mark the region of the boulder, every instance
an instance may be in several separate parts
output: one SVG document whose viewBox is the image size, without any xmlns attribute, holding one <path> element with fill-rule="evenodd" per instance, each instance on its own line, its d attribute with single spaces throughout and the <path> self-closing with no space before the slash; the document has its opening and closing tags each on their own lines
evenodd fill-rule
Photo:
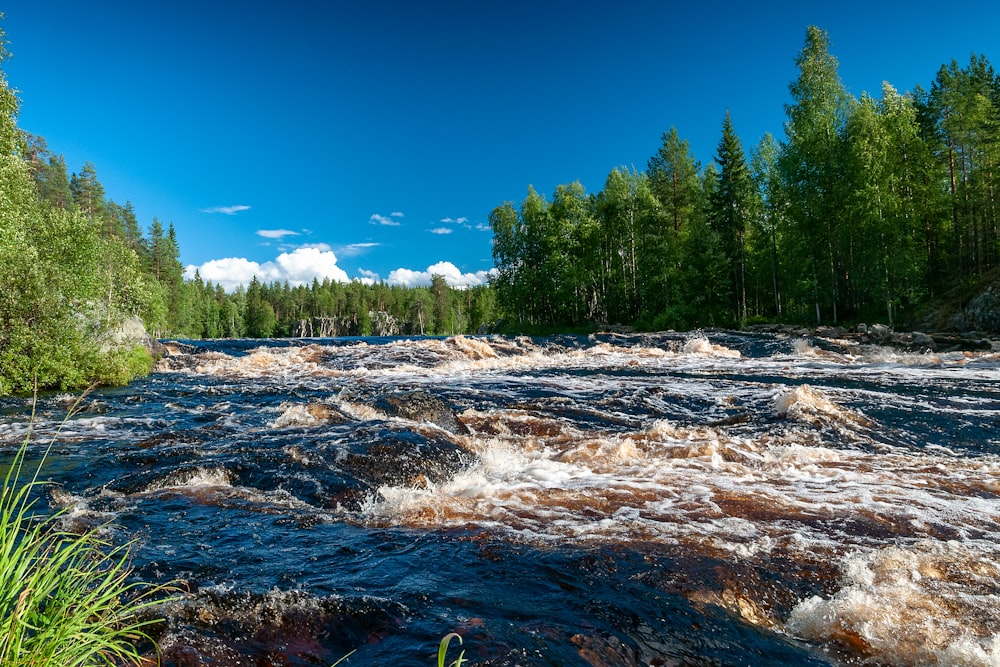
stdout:
<svg viewBox="0 0 1000 667">
<path fill-rule="evenodd" d="M 1000 330 L 1000 286 L 990 285 L 983 291 L 971 299 L 962 311 L 954 316 L 951 324 L 957 330 L 966 332 L 975 330 L 996 332 Z"/>
<path fill-rule="evenodd" d="M 148 333 L 141 318 L 135 315 L 124 320 L 117 326 L 105 332 L 101 337 L 102 351 L 119 348 L 129 349 L 139 346 L 144 347 L 154 359 L 164 356 L 167 352 L 166 347 Z"/>
<path fill-rule="evenodd" d="M 910 339 L 910 345 L 916 348 L 923 349 L 936 350 L 937 346 L 933 338 L 927 334 L 920 332 L 912 332 Z"/>
<path fill-rule="evenodd" d="M 412 391 L 384 395 L 375 400 L 374 407 L 391 416 L 400 417 L 414 421 L 432 423 L 445 430 L 457 434 L 468 434 L 468 429 L 458 418 L 454 409 L 443 401 L 435 396 L 424 391 Z"/>
<path fill-rule="evenodd" d="M 442 433 L 419 433 L 408 430 L 402 431 L 377 426 L 358 429 L 347 449 L 336 456 L 335 465 L 368 486 L 376 488 L 384 485 L 399 486 L 424 487 L 430 483 L 442 483 L 476 460 L 475 455 L 449 439 Z"/>
<path fill-rule="evenodd" d="M 887 326 L 880 324 L 873 324 L 868 327 L 868 334 L 874 342 L 887 342 L 891 340 L 892 336 L 892 330 Z"/>
<path fill-rule="evenodd" d="M 931 337 L 935 343 L 938 351 L 989 351 L 993 349 L 993 345 L 991 341 L 985 338 L 967 337 L 961 335 L 941 334 L 932 334 Z"/>
</svg>

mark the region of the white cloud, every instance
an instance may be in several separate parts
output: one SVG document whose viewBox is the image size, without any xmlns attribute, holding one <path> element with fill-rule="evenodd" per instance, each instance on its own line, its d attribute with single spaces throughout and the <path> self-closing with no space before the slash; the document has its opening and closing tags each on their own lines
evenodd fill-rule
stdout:
<svg viewBox="0 0 1000 667">
<path fill-rule="evenodd" d="M 228 291 L 235 289 L 239 285 L 248 285 L 255 275 L 259 281 L 267 283 L 288 281 L 291 286 L 310 284 L 314 278 L 321 280 L 328 278 L 340 282 L 349 282 L 350 280 L 345 271 L 338 266 L 335 254 L 324 243 L 296 248 L 291 252 L 282 253 L 273 261 L 259 263 L 243 258 L 228 258 L 211 260 L 199 266 L 189 265 L 185 272 L 186 277 L 191 278 L 197 269 L 203 281 L 210 281 Z"/>
<path fill-rule="evenodd" d="M 397 220 L 393 218 L 398 217 L 402 217 L 402 213 L 395 212 L 389 216 L 386 216 L 378 214 L 372 214 L 369 220 L 370 224 L 373 224 L 385 226 L 399 226 L 402 224 Z"/>
<path fill-rule="evenodd" d="M 405 217 L 404 213 L 396 211 L 390 213 L 390 217 Z"/>
<path fill-rule="evenodd" d="M 380 243 L 370 242 L 365 242 L 361 243 L 350 244 L 340 247 L 339 252 L 341 256 L 356 256 L 365 253 L 370 249 L 381 245 Z"/>
<path fill-rule="evenodd" d="M 261 265 L 244 258 L 226 258 L 207 261 L 200 266 L 190 265 L 186 267 L 185 278 L 193 278 L 196 269 L 202 278 L 206 283 L 210 281 L 221 286 L 227 291 L 234 289 L 241 284 L 248 284 L 255 275 L 262 276 Z"/>
<path fill-rule="evenodd" d="M 230 206 L 220 206 L 201 209 L 201 213 L 208 213 L 212 214 L 219 213 L 227 215 L 231 215 L 248 210 L 252 207 L 245 205 L 232 205 Z"/>
<path fill-rule="evenodd" d="M 478 271 L 474 273 L 462 273 L 452 262 L 442 261 L 428 267 L 426 271 L 415 271 L 404 268 L 394 269 L 389 275 L 387 280 L 388 284 L 395 284 L 410 287 L 422 285 L 430 285 L 433 274 L 441 275 L 450 286 L 458 288 L 467 288 L 486 284 L 489 278 L 490 272 L 486 271 Z"/>
<path fill-rule="evenodd" d="M 258 230 L 256 233 L 260 236 L 271 239 L 280 239 L 286 236 L 295 236 L 299 235 L 299 232 L 283 229 L 276 229 L 274 230 Z"/>
<path fill-rule="evenodd" d="M 435 228 L 428 230 L 431 234 L 445 235 L 450 234 L 454 231 L 450 228 L 446 227 L 440 227 L 439 228 Z"/>
<path fill-rule="evenodd" d="M 441 223 L 449 224 L 455 222 L 455 220 L 449 217 L 440 220 Z"/>
<path fill-rule="evenodd" d="M 476 230 L 481 231 L 491 231 L 491 228 L 489 224 L 485 223 L 478 223 L 475 227 Z"/>
<path fill-rule="evenodd" d="M 358 273 L 360 277 L 355 279 L 366 285 L 372 285 L 379 281 L 380 277 L 378 273 L 369 270 L 359 269 Z"/>
</svg>

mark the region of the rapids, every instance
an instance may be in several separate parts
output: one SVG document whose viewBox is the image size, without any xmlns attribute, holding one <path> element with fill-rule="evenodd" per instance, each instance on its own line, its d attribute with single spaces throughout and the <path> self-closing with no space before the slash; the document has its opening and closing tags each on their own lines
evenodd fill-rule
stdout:
<svg viewBox="0 0 1000 667">
<path fill-rule="evenodd" d="M 30 403 L 20 398 L 0 401 L 0 442 L 8 456 L 30 433 L 35 458 L 53 441 L 44 471 L 54 482 L 43 499 L 72 531 L 99 525 L 113 542 L 135 541 L 135 576 L 146 581 L 180 581 L 185 594 L 155 611 L 167 620 L 155 630 L 165 665 L 328 665 L 355 649 L 345 665 L 433 665 L 439 638 L 458 631 L 473 665 L 998 665 L 1000 653 L 1000 355 L 993 353 L 910 354 L 879 347 L 848 347 L 821 340 L 707 331 L 695 334 L 172 342 L 154 374 L 126 388 L 97 390 L 63 423 L 74 396 L 53 394 L 40 398 L 32 425 Z"/>
</svg>

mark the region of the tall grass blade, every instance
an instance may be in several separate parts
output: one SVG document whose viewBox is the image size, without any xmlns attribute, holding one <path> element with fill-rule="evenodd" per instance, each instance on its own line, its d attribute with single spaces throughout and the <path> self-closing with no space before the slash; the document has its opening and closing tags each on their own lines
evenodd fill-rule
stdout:
<svg viewBox="0 0 1000 667">
<path fill-rule="evenodd" d="M 60 514 L 35 513 L 32 494 L 45 484 L 41 479 L 43 466 L 66 421 L 78 411 L 85 393 L 73 405 L 33 470 L 25 470 L 36 414 L 37 401 L 33 401 L 28 432 L 6 472 L 0 492 L 0 665 L 7 667 L 72 667 L 142 665 L 147 663 L 138 651 L 137 642 L 150 641 L 146 631 L 155 621 L 145 614 L 171 590 L 169 586 L 149 586 L 130 581 L 132 572 L 130 564 L 131 543 L 115 547 L 100 536 L 101 527 L 79 535 L 59 529 Z"/>
</svg>

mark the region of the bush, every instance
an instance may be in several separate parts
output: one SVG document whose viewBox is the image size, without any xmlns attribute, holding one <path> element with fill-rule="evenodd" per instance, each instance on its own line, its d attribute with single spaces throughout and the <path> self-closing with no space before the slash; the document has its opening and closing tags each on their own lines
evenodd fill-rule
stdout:
<svg viewBox="0 0 1000 667">
<path fill-rule="evenodd" d="M 117 349 L 107 353 L 100 362 L 95 375 L 98 383 L 102 385 L 119 386 L 125 385 L 137 378 L 147 375 L 151 372 L 154 362 L 153 358 L 147 349 L 140 344 L 129 349 Z"/>
</svg>

